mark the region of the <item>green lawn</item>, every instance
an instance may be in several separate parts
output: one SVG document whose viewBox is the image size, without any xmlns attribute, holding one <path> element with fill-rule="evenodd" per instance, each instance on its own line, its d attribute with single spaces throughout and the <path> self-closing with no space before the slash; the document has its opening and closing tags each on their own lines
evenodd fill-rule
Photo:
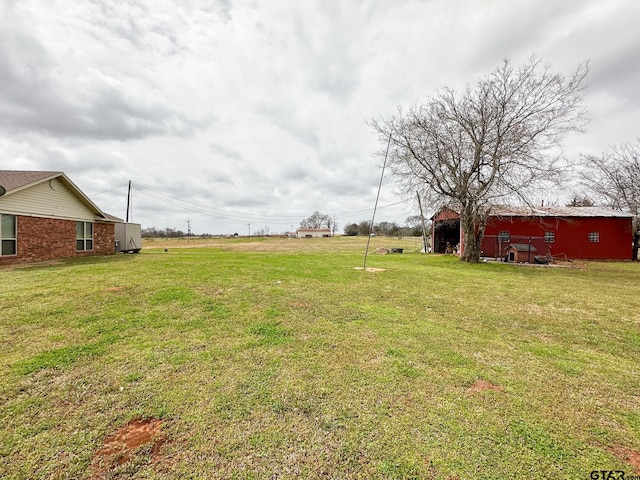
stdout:
<svg viewBox="0 0 640 480">
<path fill-rule="evenodd" d="M 387 269 L 376 273 L 353 268 L 362 265 L 366 238 L 308 240 L 230 240 L 195 249 L 182 244 L 149 243 L 140 254 L 75 260 L 46 266 L 0 269 L 0 477 L 13 479 L 138 478 L 363 478 L 434 478 L 438 479 L 503 478 L 589 478 L 591 470 L 623 470 L 631 476 L 640 448 L 640 265 L 628 263 L 590 263 L 577 268 L 538 268 L 496 264 L 462 264 L 455 257 L 414 254 L 418 240 L 375 238 L 371 246 L 405 247 L 404 255 L 368 255 L 367 266 Z M 140 446 L 127 461 L 93 460 L 107 438 L 129 421 L 139 418 L 161 418 L 163 442 Z"/>
</svg>

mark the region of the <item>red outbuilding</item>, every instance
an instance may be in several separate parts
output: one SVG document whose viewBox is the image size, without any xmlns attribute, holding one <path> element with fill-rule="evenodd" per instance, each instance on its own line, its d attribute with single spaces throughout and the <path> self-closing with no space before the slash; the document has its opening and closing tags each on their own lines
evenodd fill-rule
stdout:
<svg viewBox="0 0 640 480">
<path fill-rule="evenodd" d="M 555 258 L 603 260 L 630 260 L 632 256 L 632 215 L 618 211 L 599 207 L 541 207 L 537 208 L 521 207 L 493 206 L 488 219 L 482 246 L 482 256 L 500 259 L 518 258 L 507 254 L 511 245 L 518 245 L 517 249 L 521 251 L 530 244 L 532 252 L 539 256 L 551 255 Z M 460 226 L 460 216 L 456 209 L 444 208 L 433 217 L 432 248 L 434 252 L 463 251 L 463 236 Z M 522 258 L 530 258 L 529 251 Z"/>
</svg>

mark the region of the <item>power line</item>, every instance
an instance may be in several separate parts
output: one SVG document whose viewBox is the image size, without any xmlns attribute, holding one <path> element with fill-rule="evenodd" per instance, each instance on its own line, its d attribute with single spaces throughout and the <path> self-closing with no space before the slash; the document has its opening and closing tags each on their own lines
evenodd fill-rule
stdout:
<svg viewBox="0 0 640 480">
<path fill-rule="evenodd" d="M 343 212 L 340 214 L 338 214 L 334 217 L 337 219 L 341 219 L 358 214 L 362 214 L 369 213 L 373 211 L 373 209 L 369 208 L 371 209 L 366 209 L 357 211 L 347 212 Z M 378 210 L 405 203 L 404 201 L 399 201 L 397 202 L 377 207 Z"/>
<path fill-rule="evenodd" d="M 255 223 L 267 221 L 274 225 L 290 225 L 293 220 L 298 221 L 308 216 L 309 212 L 279 215 L 259 214 L 248 212 L 243 212 L 231 209 L 219 208 L 188 201 L 173 197 L 145 186 L 132 182 L 131 187 L 135 190 L 149 197 L 188 212 L 197 213 L 223 221 L 242 223 L 247 223 L 251 222 Z M 364 209 L 360 210 L 346 211 L 339 212 L 333 215 L 335 221 L 341 220 L 358 215 L 365 215 L 373 211 L 371 209 Z M 126 187 L 129 184 L 124 184 L 88 196 L 96 196 Z M 404 203 L 403 201 L 400 201 L 378 207 L 378 209 L 384 209 Z"/>
<path fill-rule="evenodd" d="M 98 196 L 99 195 L 113 191 L 127 186 L 129 184 L 125 184 L 116 187 L 110 188 L 110 189 L 99 192 L 92 194 L 87 195 L 90 197 Z"/>
<path fill-rule="evenodd" d="M 249 214 L 228 209 L 222 209 L 177 199 L 168 195 L 138 184 L 133 184 L 135 189 L 148 196 L 165 201 L 171 205 L 213 217 L 231 221 L 246 222 L 250 220 L 258 221 L 258 217 L 263 220 L 270 219 L 274 223 L 285 225 L 290 223 L 290 219 L 300 219 L 305 217 L 309 213 L 284 215 L 254 214 Z M 362 210 L 346 211 L 340 212 L 335 215 L 335 220 L 341 220 L 348 217 L 359 214 L 365 214 L 373 211 L 373 209 L 364 209 Z M 387 208 L 404 203 L 404 201 L 400 201 L 377 207 L 379 209 Z"/>
</svg>

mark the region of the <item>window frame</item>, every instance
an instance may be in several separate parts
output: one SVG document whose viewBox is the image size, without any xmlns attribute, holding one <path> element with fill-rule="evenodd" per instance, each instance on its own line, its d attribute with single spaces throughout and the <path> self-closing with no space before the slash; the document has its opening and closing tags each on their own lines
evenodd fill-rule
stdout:
<svg viewBox="0 0 640 480">
<path fill-rule="evenodd" d="M 4 214 L 0 214 L 0 257 L 17 256 L 18 252 L 17 246 L 17 242 L 18 232 L 17 233 L 18 216 L 13 214 L 6 214 L 2 213 Z M 5 232 L 4 232 L 2 227 L 3 223 L 3 218 L 13 217 L 13 237 L 5 236 Z M 4 253 L 5 249 L 5 242 L 11 242 L 13 245 L 13 253 Z"/>
<path fill-rule="evenodd" d="M 546 231 L 544 235 L 544 241 L 547 243 L 555 243 L 555 231 Z"/>
<path fill-rule="evenodd" d="M 500 231 L 498 237 L 499 241 L 502 242 L 510 242 L 510 231 L 506 230 L 507 231 Z"/>
<path fill-rule="evenodd" d="M 589 243 L 599 243 L 600 240 L 599 231 L 590 231 L 588 235 L 588 239 Z"/>
<path fill-rule="evenodd" d="M 94 251 L 94 222 L 76 221 L 76 252 Z M 88 229 L 90 232 L 88 237 Z M 83 226 L 80 228 L 81 224 Z M 86 227 L 90 226 L 90 228 Z"/>
</svg>

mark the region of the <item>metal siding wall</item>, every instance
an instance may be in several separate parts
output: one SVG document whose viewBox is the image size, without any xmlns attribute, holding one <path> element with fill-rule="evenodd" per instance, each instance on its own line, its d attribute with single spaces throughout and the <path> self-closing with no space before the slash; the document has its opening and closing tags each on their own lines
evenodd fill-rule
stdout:
<svg viewBox="0 0 640 480">
<path fill-rule="evenodd" d="M 511 236 L 534 236 L 542 237 L 546 231 L 555 231 L 555 242 L 551 244 L 551 255 L 560 255 L 564 254 L 570 259 L 618 260 L 627 260 L 631 258 L 631 218 L 580 217 L 562 218 L 558 217 L 544 218 L 542 222 L 533 220 L 527 217 L 513 217 L 512 219 L 504 218 L 491 218 L 485 232 L 485 236 L 496 236 L 503 230 L 508 230 Z M 495 239 L 491 238 L 483 242 L 483 248 L 487 256 L 495 256 Z M 594 230 L 600 233 L 600 241 L 596 243 L 588 242 L 588 234 Z M 548 253 L 535 243 L 539 256 Z"/>
<path fill-rule="evenodd" d="M 95 214 L 81 201 L 61 182 L 57 182 L 55 190 L 50 187 L 49 182 L 44 182 L 26 189 L 4 197 L 0 197 L 0 212 L 12 213 L 14 214 L 89 221 L 95 221 Z"/>
<path fill-rule="evenodd" d="M 503 250 L 507 248 L 510 243 L 529 243 L 528 237 L 543 237 L 546 231 L 557 231 L 556 219 L 552 218 L 543 220 L 527 217 L 490 217 L 485 232 L 485 238 L 483 241 L 482 248 L 486 256 L 491 257 L 500 256 L 505 252 L 498 252 L 497 250 L 501 245 Z M 534 238 L 531 243 L 537 250 L 536 255 L 547 255 L 548 245 L 544 241 L 539 238 Z M 510 235 L 510 240 L 501 244 L 495 239 L 502 231 L 508 231 Z M 552 242 L 551 247 L 552 254 L 556 251 Z"/>
<path fill-rule="evenodd" d="M 572 254 L 566 253 L 571 258 L 613 260 L 630 260 L 632 251 L 631 246 L 632 240 L 630 230 L 631 218 L 586 218 L 582 219 L 572 218 L 563 226 L 563 235 L 562 246 Z M 588 242 L 588 236 L 590 232 L 599 232 L 599 242 Z"/>
</svg>

